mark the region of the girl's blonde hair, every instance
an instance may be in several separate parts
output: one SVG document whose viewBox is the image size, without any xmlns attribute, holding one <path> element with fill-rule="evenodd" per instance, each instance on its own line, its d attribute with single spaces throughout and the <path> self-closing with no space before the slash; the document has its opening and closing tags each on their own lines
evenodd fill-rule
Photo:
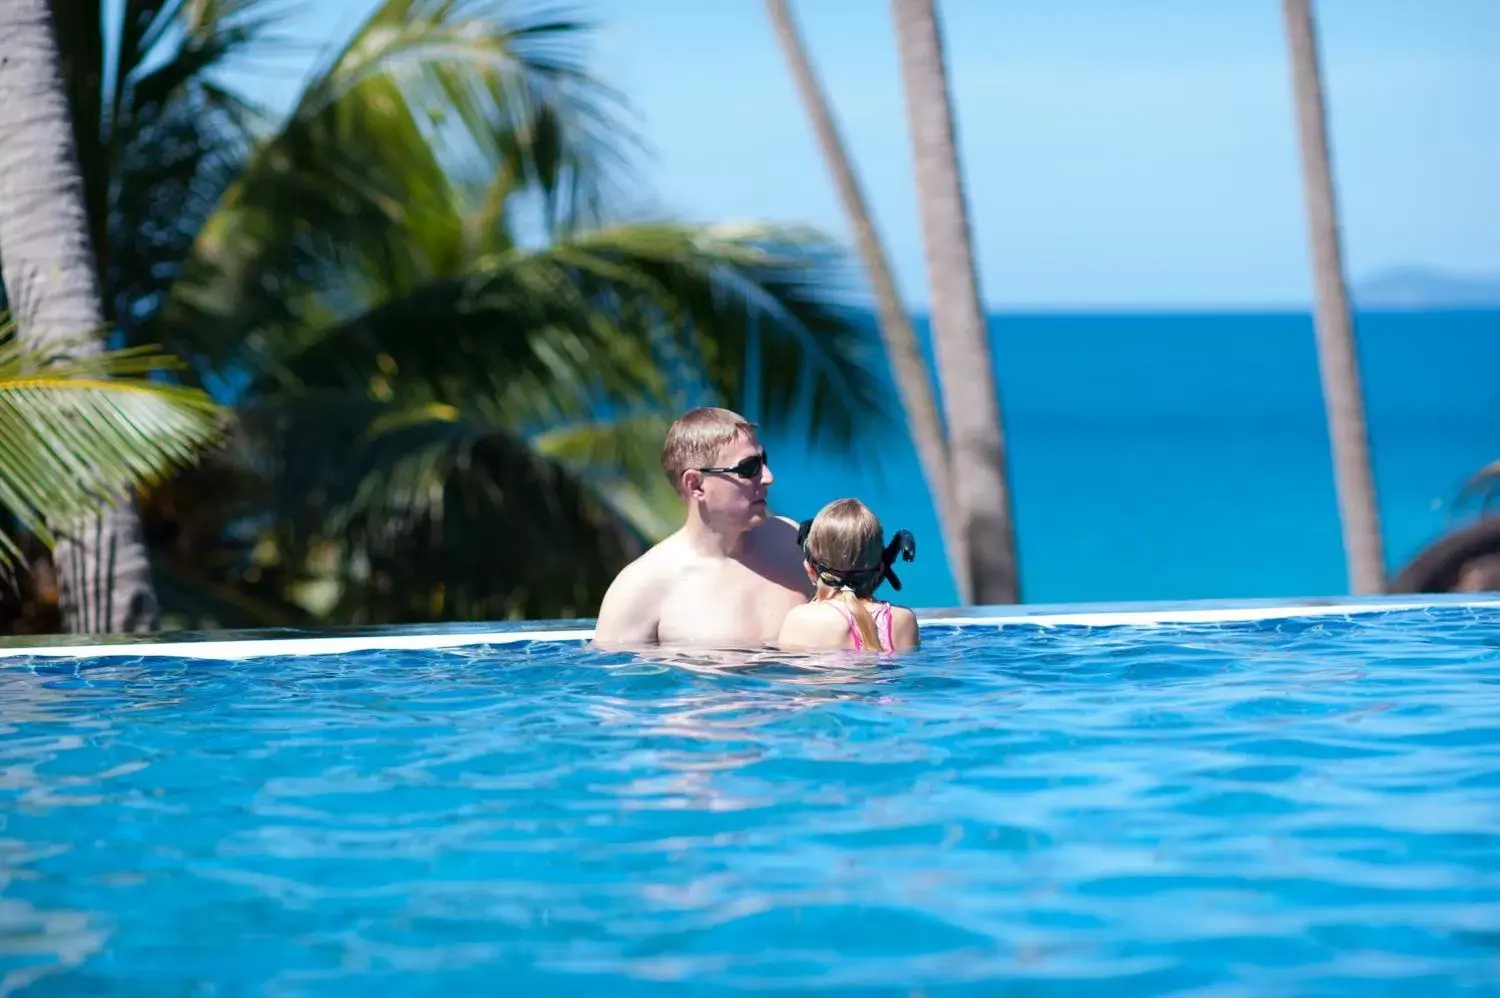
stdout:
<svg viewBox="0 0 1500 998">
<path fill-rule="evenodd" d="M 847 607 L 865 648 L 880 649 L 880 643 L 874 622 L 862 601 L 870 598 L 883 577 L 885 543 L 882 525 L 873 512 L 857 499 L 841 499 L 830 503 L 821 509 L 812 522 L 805 541 L 804 554 L 817 573 L 818 585 L 815 600 L 839 598 Z"/>
</svg>

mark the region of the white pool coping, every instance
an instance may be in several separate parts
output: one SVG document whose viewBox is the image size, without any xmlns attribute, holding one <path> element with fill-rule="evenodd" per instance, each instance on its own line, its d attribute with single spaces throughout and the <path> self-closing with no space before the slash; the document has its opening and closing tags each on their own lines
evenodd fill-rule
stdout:
<svg viewBox="0 0 1500 998">
<path fill-rule="evenodd" d="M 0 647 L 0 657 L 106 658 L 158 656 L 224 661 L 267 657 L 333 654 L 374 650 L 406 650 L 445 649 L 530 642 L 584 642 L 592 639 L 593 628 L 562 628 L 554 629 L 508 629 L 413 633 L 381 633 L 279 638 L 238 638 L 227 640 L 124 641 L 116 643 Z M 1500 608 L 1500 599 L 1416 599 L 1380 601 L 1313 602 L 1255 605 L 1180 605 L 1134 609 L 1095 609 L 1062 607 L 1051 609 L 1004 608 L 998 612 L 963 615 L 958 611 L 919 611 L 922 629 L 965 627 L 1148 626 L 1166 624 L 1251 622 L 1278 619 L 1352 615 L 1438 608 Z"/>
</svg>

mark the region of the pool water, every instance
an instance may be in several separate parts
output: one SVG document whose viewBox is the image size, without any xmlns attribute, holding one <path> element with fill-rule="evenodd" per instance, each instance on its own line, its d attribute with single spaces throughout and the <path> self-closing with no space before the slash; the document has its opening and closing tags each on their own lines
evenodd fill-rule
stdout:
<svg viewBox="0 0 1500 998">
<path fill-rule="evenodd" d="M 1500 609 L 1443 607 L 1351 616 L 1190 625 L 930 628 L 921 653 L 883 663 L 851 657 L 657 660 L 554 642 L 221 661 L 150 657 L 0 660 L 0 992 L 21 994 L 646 995 L 801 993 L 864 995 L 1423 995 L 1500 993 Z"/>
</svg>

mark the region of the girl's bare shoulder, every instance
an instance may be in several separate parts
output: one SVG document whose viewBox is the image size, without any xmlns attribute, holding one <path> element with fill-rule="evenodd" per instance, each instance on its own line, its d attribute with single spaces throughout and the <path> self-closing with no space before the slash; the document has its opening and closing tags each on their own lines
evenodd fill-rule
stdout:
<svg viewBox="0 0 1500 998">
<path fill-rule="evenodd" d="M 824 647 L 841 645 L 848 638 L 848 624 L 846 619 L 835 607 L 821 601 L 797 605 L 784 618 L 779 644 L 783 646 L 809 646 Z"/>
<path fill-rule="evenodd" d="M 794 606 L 785 619 L 790 621 L 794 619 L 811 625 L 824 624 L 836 628 L 843 628 L 847 626 L 847 619 L 840 610 L 827 601 L 812 601 Z"/>
<path fill-rule="evenodd" d="M 916 613 L 908 607 L 891 604 L 891 612 L 894 622 L 906 621 L 915 625 L 917 621 Z"/>
<path fill-rule="evenodd" d="M 891 609 L 892 621 L 892 634 L 897 646 L 903 648 L 914 648 L 920 646 L 920 630 L 917 618 L 913 610 L 907 607 L 892 605 Z"/>
</svg>

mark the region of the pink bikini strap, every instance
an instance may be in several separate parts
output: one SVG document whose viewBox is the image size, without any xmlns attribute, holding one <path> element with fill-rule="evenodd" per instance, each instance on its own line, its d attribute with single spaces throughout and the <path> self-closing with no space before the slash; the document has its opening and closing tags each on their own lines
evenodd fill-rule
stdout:
<svg viewBox="0 0 1500 998">
<path fill-rule="evenodd" d="M 871 614 L 876 627 L 876 633 L 883 651 L 892 651 L 894 647 L 893 626 L 893 617 L 890 604 L 885 601 L 875 605 Z M 855 650 L 864 650 L 863 643 L 852 613 L 847 607 L 835 601 L 833 604 L 846 619 Z"/>
<path fill-rule="evenodd" d="M 847 606 L 838 601 L 830 601 L 835 608 L 845 617 L 854 646 L 854 650 L 863 650 L 863 643 L 852 613 Z"/>
<path fill-rule="evenodd" d="M 894 648 L 893 631 L 893 620 L 890 603 L 882 602 L 874 607 L 872 615 L 883 650 L 890 651 Z"/>
</svg>

